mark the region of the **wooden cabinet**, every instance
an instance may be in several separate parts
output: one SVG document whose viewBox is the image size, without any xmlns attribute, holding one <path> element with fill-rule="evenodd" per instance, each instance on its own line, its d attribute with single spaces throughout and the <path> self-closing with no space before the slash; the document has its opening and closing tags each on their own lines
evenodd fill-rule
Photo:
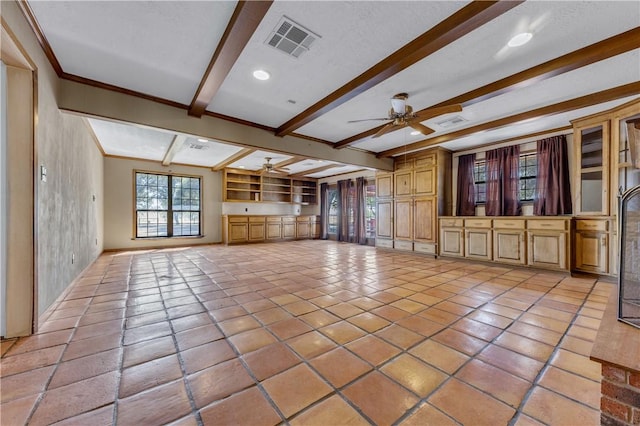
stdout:
<svg viewBox="0 0 640 426">
<path fill-rule="evenodd" d="M 412 187 L 413 175 L 413 170 L 403 170 L 395 172 L 394 177 L 394 197 L 407 197 L 412 195 L 413 191 Z"/>
<path fill-rule="evenodd" d="M 293 179 L 282 176 L 265 176 L 248 171 L 232 169 L 225 169 L 224 174 L 223 189 L 224 201 L 261 202 L 293 203 L 305 205 L 317 204 L 318 200 L 317 187 L 317 181 L 310 179 Z"/>
<path fill-rule="evenodd" d="M 266 240 L 278 240 L 282 238 L 282 221 L 280 217 L 267 217 L 266 224 Z"/>
<path fill-rule="evenodd" d="M 598 214 L 607 215 L 609 211 L 609 148 L 610 144 L 609 129 L 609 121 L 600 119 L 591 119 L 574 123 L 574 158 L 576 162 L 576 173 L 574 177 L 575 186 L 574 191 L 576 214 Z"/>
<path fill-rule="evenodd" d="M 562 218 L 560 219 L 533 219 L 527 221 L 527 227 L 528 241 L 527 245 L 528 259 L 529 266 L 563 269 L 568 269 L 568 244 L 569 218 Z"/>
<path fill-rule="evenodd" d="M 265 240 L 266 235 L 265 230 L 266 225 L 265 221 L 265 217 L 249 217 L 249 221 L 248 240 L 251 242 L 257 241 L 261 241 Z"/>
<path fill-rule="evenodd" d="M 465 257 L 483 260 L 491 260 L 492 256 L 491 219 L 464 219 L 465 235 Z"/>
<path fill-rule="evenodd" d="M 245 217 L 229 218 L 226 226 L 227 232 L 226 231 L 227 237 L 226 241 L 229 243 L 244 243 L 248 241 L 248 218 Z"/>
<path fill-rule="evenodd" d="M 404 240 L 411 241 L 413 237 L 413 211 L 412 207 L 413 203 L 411 199 L 396 199 L 394 207 L 395 207 L 394 217 L 403 219 L 394 221 L 394 240 Z"/>
<path fill-rule="evenodd" d="M 288 203 L 292 202 L 291 189 L 291 179 L 268 176 L 262 176 L 262 201 L 269 202 L 283 202 Z"/>
<path fill-rule="evenodd" d="M 295 217 L 282 217 L 282 239 L 292 239 L 296 238 L 296 224 Z"/>
<path fill-rule="evenodd" d="M 223 216 L 223 242 L 226 244 L 235 244 L 250 243 L 268 241 L 278 241 L 290 239 L 302 239 L 315 238 L 319 237 L 319 220 L 316 216 Z"/>
<path fill-rule="evenodd" d="M 609 273 L 609 240 L 610 220 L 602 218 L 594 219 L 586 219 L 576 218 L 574 228 L 574 244 L 575 260 L 574 269 L 582 271 L 603 274 Z"/>
<path fill-rule="evenodd" d="M 390 199 L 378 199 L 376 205 L 376 247 L 393 248 L 393 214 L 394 202 Z"/>
<path fill-rule="evenodd" d="M 431 254 L 436 254 L 437 228 L 437 201 L 435 197 L 424 197 L 422 198 L 415 198 L 413 202 L 413 232 L 414 250 L 420 252 Z"/>
<path fill-rule="evenodd" d="M 443 256 L 451 256 L 464 257 L 464 234 L 463 219 L 451 218 L 441 218 L 440 223 L 439 250 L 439 254 Z"/>
<path fill-rule="evenodd" d="M 224 175 L 224 181 L 223 185 L 224 201 L 260 201 L 261 187 L 261 176 L 249 174 L 241 171 L 236 172 L 227 170 Z"/>
<path fill-rule="evenodd" d="M 307 239 L 311 236 L 310 229 L 310 222 L 308 216 L 301 216 L 296 218 L 296 239 Z"/>
<path fill-rule="evenodd" d="M 298 204 L 306 205 L 317 204 L 317 182 L 313 181 L 303 180 L 299 180 L 295 179 L 297 180 L 292 180 L 292 202 Z"/>
<path fill-rule="evenodd" d="M 417 196 L 434 195 L 436 194 L 436 182 L 437 184 L 436 167 L 431 167 L 418 169 L 413 172 L 413 194 Z"/>
<path fill-rule="evenodd" d="M 380 173 L 376 175 L 376 195 L 377 199 L 386 198 L 393 198 L 394 175 L 391 173 Z"/>
<path fill-rule="evenodd" d="M 500 262 L 518 264 L 523 266 L 526 262 L 526 251 L 525 232 L 525 220 L 520 220 L 497 219 L 493 221 L 493 260 Z"/>
</svg>

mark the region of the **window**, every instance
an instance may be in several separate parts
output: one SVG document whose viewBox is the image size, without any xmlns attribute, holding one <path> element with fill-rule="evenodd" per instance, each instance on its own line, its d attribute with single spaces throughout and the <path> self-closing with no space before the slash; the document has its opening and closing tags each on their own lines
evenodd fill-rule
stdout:
<svg viewBox="0 0 640 426">
<path fill-rule="evenodd" d="M 473 173 L 475 186 L 475 190 L 476 204 L 482 204 L 486 202 L 486 165 L 485 161 L 477 161 L 474 165 L 474 169 Z"/>
<path fill-rule="evenodd" d="M 521 155 L 519 158 L 519 197 L 520 201 L 533 201 L 535 193 L 537 170 L 537 157 L 535 153 Z M 476 204 L 484 204 L 486 201 L 486 164 L 484 160 L 474 163 L 474 180 L 475 186 Z"/>
<path fill-rule="evenodd" d="M 535 193 L 537 170 L 537 157 L 535 153 L 525 154 L 520 156 L 519 161 L 519 197 L 520 201 L 533 201 Z"/>
<path fill-rule="evenodd" d="M 200 178 L 194 177 L 166 175 L 136 172 L 136 238 L 159 237 L 195 236 L 201 235 L 200 206 Z"/>
<path fill-rule="evenodd" d="M 333 235 L 337 234 L 338 218 L 338 194 L 337 187 L 334 185 L 328 188 L 328 203 L 329 207 L 328 218 L 328 233 Z"/>
<path fill-rule="evenodd" d="M 366 237 L 370 239 L 374 239 L 376 232 L 376 191 L 375 180 L 367 180 L 365 188 L 365 215 L 366 233 Z"/>
</svg>

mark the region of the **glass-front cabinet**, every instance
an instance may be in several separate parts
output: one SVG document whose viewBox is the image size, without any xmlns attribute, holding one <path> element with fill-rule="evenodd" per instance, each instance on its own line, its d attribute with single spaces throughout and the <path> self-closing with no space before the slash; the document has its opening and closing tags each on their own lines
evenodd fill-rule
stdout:
<svg viewBox="0 0 640 426">
<path fill-rule="evenodd" d="M 574 206 L 577 214 L 596 215 L 609 215 L 609 196 L 608 192 L 609 186 L 609 121 L 590 121 L 574 124 L 574 144 L 577 173 L 575 177 L 576 189 L 574 194 L 575 200 Z"/>
</svg>

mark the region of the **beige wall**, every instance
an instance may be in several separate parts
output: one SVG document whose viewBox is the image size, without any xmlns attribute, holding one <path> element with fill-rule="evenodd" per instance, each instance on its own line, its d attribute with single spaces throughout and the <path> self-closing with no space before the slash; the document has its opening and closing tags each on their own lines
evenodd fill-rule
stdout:
<svg viewBox="0 0 640 426">
<path fill-rule="evenodd" d="M 194 244 L 221 243 L 222 183 L 222 172 L 214 172 L 207 168 L 173 165 L 166 167 L 156 162 L 115 158 L 106 157 L 104 161 L 104 246 L 104 250 L 143 248 L 166 246 L 180 246 Z M 169 238 L 135 239 L 134 224 L 134 215 L 133 178 L 134 170 L 156 172 L 168 174 L 182 174 L 202 177 L 202 212 L 203 238 Z"/>
</svg>

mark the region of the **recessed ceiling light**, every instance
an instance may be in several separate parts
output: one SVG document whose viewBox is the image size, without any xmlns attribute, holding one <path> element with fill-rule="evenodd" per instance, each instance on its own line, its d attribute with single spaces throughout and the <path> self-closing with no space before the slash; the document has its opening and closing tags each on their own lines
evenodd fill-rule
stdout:
<svg viewBox="0 0 640 426">
<path fill-rule="evenodd" d="M 421 134 L 421 132 L 417 131 L 413 131 L 409 134 L 415 136 Z"/>
<path fill-rule="evenodd" d="M 259 69 L 260 70 L 255 70 L 253 73 L 254 78 L 258 79 L 259 80 L 268 80 L 270 77 L 270 73 L 267 72 L 267 71 Z"/>
<path fill-rule="evenodd" d="M 204 142 L 202 143 L 208 142 L 208 140 L 204 138 L 198 138 L 198 140 L 197 138 L 198 142 Z"/>
<path fill-rule="evenodd" d="M 243 169 L 246 167 L 242 165 L 241 165 L 239 166 L 238 167 L 238 168 Z"/>
<path fill-rule="evenodd" d="M 528 32 L 524 32 L 516 35 L 509 40 L 508 45 L 510 47 L 516 47 L 521 46 L 525 44 L 530 41 L 533 35 L 532 34 Z"/>
</svg>

